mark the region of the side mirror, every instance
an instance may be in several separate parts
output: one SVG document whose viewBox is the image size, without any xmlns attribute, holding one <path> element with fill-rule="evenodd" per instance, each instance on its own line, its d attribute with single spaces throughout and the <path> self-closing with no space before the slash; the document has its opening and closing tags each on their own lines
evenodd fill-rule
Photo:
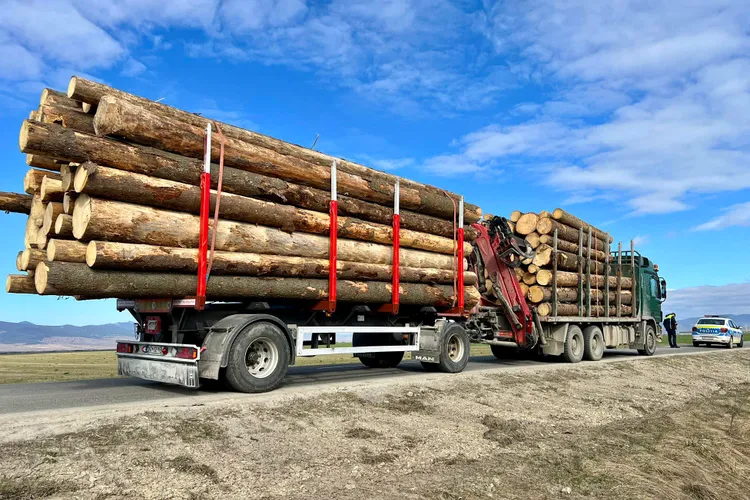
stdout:
<svg viewBox="0 0 750 500">
<path fill-rule="evenodd" d="M 667 296 L 667 284 L 665 280 L 666 279 L 661 278 L 660 281 L 661 294 L 661 298 L 662 300 L 666 300 Z"/>
</svg>

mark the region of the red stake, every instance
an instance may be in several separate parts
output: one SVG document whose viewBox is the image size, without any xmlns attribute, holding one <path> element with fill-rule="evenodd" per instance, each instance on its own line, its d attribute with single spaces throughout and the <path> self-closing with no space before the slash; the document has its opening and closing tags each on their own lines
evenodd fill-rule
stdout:
<svg viewBox="0 0 750 500">
<path fill-rule="evenodd" d="M 200 223 L 199 236 L 197 288 L 195 306 L 196 311 L 205 309 L 207 281 L 207 255 L 209 236 L 209 220 L 210 198 L 211 176 L 210 172 L 211 160 L 211 126 L 210 122 L 207 126 L 205 145 L 204 170 L 201 176 L 201 185 Z"/>
<path fill-rule="evenodd" d="M 458 307 L 461 314 L 464 312 L 464 303 L 465 299 L 464 294 L 464 216 L 464 204 L 463 197 L 461 197 L 459 203 L 458 241 L 457 255 L 458 267 L 458 282 L 457 291 Z"/>
</svg>

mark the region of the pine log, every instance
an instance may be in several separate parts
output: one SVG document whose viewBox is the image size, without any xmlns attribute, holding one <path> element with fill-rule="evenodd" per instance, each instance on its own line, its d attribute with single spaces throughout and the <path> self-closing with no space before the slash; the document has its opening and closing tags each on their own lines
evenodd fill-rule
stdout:
<svg viewBox="0 0 750 500">
<path fill-rule="evenodd" d="M 32 168 L 28 170 L 24 178 L 24 191 L 29 194 L 33 194 L 35 192 L 40 192 L 42 183 L 44 178 L 48 177 L 55 180 L 60 180 L 61 178 L 59 174 L 44 170 L 41 170 Z"/>
<path fill-rule="evenodd" d="M 63 210 L 65 214 L 72 215 L 73 210 L 76 197 L 78 196 L 73 192 L 66 192 L 63 196 Z"/>
<path fill-rule="evenodd" d="M 73 239 L 73 217 L 69 215 L 63 213 L 58 215 L 54 227 L 54 232 L 57 238 Z"/>
<path fill-rule="evenodd" d="M 59 171 L 61 167 L 61 164 L 54 162 L 56 161 L 52 158 L 40 155 L 26 154 L 26 164 L 29 166 L 48 170 L 53 171 Z"/>
<path fill-rule="evenodd" d="M 52 262 L 56 262 L 60 261 L 67 262 L 86 263 L 87 251 L 87 244 L 76 241 L 57 239 L 51 239 L 47 245 L 46 256 L 46 260 Z"/>
<path fill-rule="evenodd" d="M 34 269 L 39 262 L 43 261 L 46 257 L 46 252 L 41 250 L 35 249 L 27 249 L 22 252 L 22 255 L 20 261 L 20 271 L 25 271 L 30 269 Z"/>
<path fill-rule="evenodd" d="M 577 304 L 558 304 L 558 310 L 557 312 L 559 316 L 579 316 L 579 310 Z M 552 304 L 548 303 L 542 303 L 537 306 L 538 315 L 543 317 L 552 315 Z M 604 306 L 591 306 L 591 317 L 603 317 L 605 309 Z M 623 305 L 621 308 L 621 317 L 627 317 L 632 315 L 632 307 Z M 616 307 L 610 307 L 609 316 L 612 317 L 616 317 Z"/>
<path fill-rule="evenodd" d="M 82 107 L 83 111 L 89 114 L 95 114 L 97 109 L 97 105 L 96 104 L 84 103 L 86 102 L 82 103 Z"/>
<path fill-rule="evenodd" d="M 39 114 L 37 110 L 31 110 L 29 114 L 29 119 L 35 121 L 39 119 Z"/>
<path fill-rule="evenodd" d="M 199 217 L 194 215 L 157 209 L 141 205 L 137 205 L 92 198 L 87 195 L 81 195 L 76 200 L 73 217 L 74 237 L 85 241 L 98 240 L 126 242 L 178 247 L 197 248 L 199 233 Z M 302 233 L 290 234 L 279 229 L 232 221 L 219 220 L 216 244 L 216 250 L 322 258 L 328 258 L 329 241 L 327 236 Z M 338 244 L 338 258 L 345 261 L 390 264 L 392 256 L 392 247 L 368 242 L 339 239 Z M 452 269 L 454 260 L 452 256 L 410 249 L 402 249 L 400 255 L 402 266 L 409 267 Z"/>
<path fill-rule="evenodd" d="M 76 163 L 62 164 L 60 170 L 62 189 L 64 193 L 70 191 L 74 190 L 74 183 L 76 168 L 80 165 Z"/>
<path fill-rule="evenodd" d="M 529 272 L 525 272 L 522 278 L 522 282 L 530 286 L 535 284 L 536 282 L 536 276 L 533 274 Z"/>
<path fill-rule="evenodd" d="M 54 225 L 56 221 L 58 216 L 63 213 L 63 207 L 62 203 L 58 202 L 49 202 L 46 207 L 45 214 L 43 219 L 42 230 L 45 235 L 50 235 L 54 229 Z"/>
<path fill-rule="evenodd" d="M 98 135 L 107 135 L 125 138 L 134 142 L 198 159 L 204 156 L 205 128 L 186 123 L 115 96 L 107 95 L 100 99 L 94 121 L 94 126 Z M 226 136 L 223 147 L 225 165 L 264 175 L 272 175 L 286 180 L 321 189 L 330 188 L 331 176 L 331 166 L 318 165 Z M 337 175 L 338 190 L 351 196 L 388 206 L 393 204 L 395 176 L 388 176 L 393 181 L 390 185 L 372 174 L 373 170 L 365 169 L 357 174 L 352 174 L 340 168 Z M 404 183 L 400 189 L 400 202 L 404 208 L 419 211 L 444 218 L 453 217 L 454 201 L 436 188 L 415 189 Z M 481 216 L 479 209 L 465 208 L 465 218 L 467 222 L 477 222 Z M 212 143 L 212 160 L 218 161 L 222 146 L 217 138 Z"/>
<path fill-rule="evenodd" d="M 36 238 L 40 227 L 36 225 L 35 220 L 29 217 L 26 224 L 24 238 L 24 245 L 26 249 L 31 249 L 35 247 L 36 243 Z"/>
<path fill-rule="evenodd" d="M 533 259 L 532 264 L 539 268 L 547 266 L 551 262 L 552 258 L 552 248 L 546 245 L 539 245 L 536 249 L 535 255 Z"/>
<path fill-rule="evenodd" d="M 39 120 L 45 123 L 52 123 L 84 133 L 94 134 L 94 116 L 86 113 L 80 108 L 74 108 L 59 106 L 52 106 L 46 105 L 40 107 L 38 111 Z"/>
<path fill-rule="evenodd" d="M 338 159 L 325 154 L 270 137 L 227 124 L 219 122 L 222 133 L 225 137 L 238 140 L 252 146 L 269 150 L 283 157 L 297 159 L 314 165 L 330 168 L 333 160 L 337 161 L 339 171 L 367 180 L 385 189 L 394 185 L 397 177 L 342 159 Z M 140 106 L 150 112 L 171 120 L 189 124 L 202 131 L 206 129 L 207 124 L 215 121 L 161 103 L 157 103 L 113 88 L 74 76 L 71 80 L 68 89 L 68 96 L 93 104 L 99 104 L 104 95 L 115 96 L 115 100 L 136 107 Z M 400 179 L 402 204 L 406 198 L 404 190 L 417 193 L 419 198 L 427 205 L 443 204 L 444 212 L 438 216 L 453 217 L 453 202 L 445 203 L 446 193 L 442 189 L 407 179 Z M 470 223 L 481 219 L 481 209 L 475 205 L 465 204 L 465 220 Z M 459 195 L 449 194 L 455 202 L 459 200 Z M 177 128 L 181 130 L 185 127 L 177 124 Z M 202 152 L 197 158 L 203 158 Z"/>
<path fill-rule="evenodd" d="M 29 217 L 37 227 L 41 227 L 43 223 L 43 219 L 46 208 L 46 204 L 41 200 L 41 196 L 37 191 L 32 195 L 32 199 Z"/>
<path fill-rule="evenodd" d="M 539 219 L 535 230 L 541 235 L 553 235 L 556 228 L 558 231 L 558 239 L 568 241 L 577 244 L 579 241 L 579 230 L 561 223 L 551 218 L 547 217 Z M 603 251 L 609 244 L 597 238 L 592 235 L 592 250 L 598 250 Z M 588 233 L 584 231 L 584 247 L 588 247 Z"/>
<path fill-rule="evenodd" d="M 577 273 L 572 272 L 558 271 L 558 287 L 577 287 L 579 281 Z M 540 269 L 536 274 L 537 284 L 544 286 L 552 285 L 553 279 L 553 271 L 545 269 Z M 591 286 L 597 288 L 604 288 L 605 283 L 604 276 L 592 274 L 591 279 Z M 621 289 L 632 289 L 632 278 L 622 277 Z M 616 288 L 616 277 L 610 275 L 609 279 L 610 289 L 612 290 Z M 584 274 L 584 284 L 586 279 Z"/>
<path fill-rule="evenodd" d="M 532 263 L 540 268 L 544 267 L 551 266 L 553 258 L 553 253 L 552 248 L 547 245 L 540 244 L 540 245 L 536 250 L 535 256 Z M 571 271 L 578 269 L 578 257 L 576 255 L 558 250 L 557 254 L 558 266 L 559 269 Z"/>
<path fill-rule="evenodd" d="M 579 250 L 578 244 L 574 243 L 558 238 L 558 249 L 564 251 L 577 255 Z M 606 253 L 603 251 L 594 249 L 594 241 L 592 240 L 591 258 L 600 262 L 605 262 L 606 258 Z M 554 238 L 553 235 L 541 235 L 539 238 L 540 243 L 552 246 Z M 586 248 L 587 242 L 584 245 L 584 258 L 588 253 L 588 249 Z"/>
<path fill-rule="evenodd" d="M 512 212 L 511 213 L 509 221 L 513 223 L 515 223 L 519 220 L 523 213 L 517 210 Z"/>
<path fill-rule="evenodd" d="M 528 242 L 530 246 L 534 249 L 538 248 L 540 244 L 540 236 L 537 232 L 533 232 L 525 236 L 526 241 Z"/>
<path fill-rule="evenodd" d="M 39 228 L 37 234 L 35 248 L 41 250 L 45 250 L 49 239 L 47 233 L 42 229 L 44 228 Z"/>
<path fill-rule="evenodd" d="M 533 264 L 530 264 L 527 268 L 527 272 L 534 274 L 535 274 L 539 271 L 539 267 Z"/>
<path fill-rule="evenodd" d="M 60 92 L 46 87 L 41 93 L 40 102 L 40 106 L 50 106 L 67 107 L 81 111 L 82 107 L 80 102 L 68 97 L 66 93 Z"/>
<path fill-rule="evenodd" d="M 32 195 L 7 192 L 0 192 L 0 211 L 28 214 L 31 212 L 32 199 Z"/>
<path fill-rule="evenodd" d="M 19 251 L 17 254 L 16 261 L 16 269 L 19 271 L 23 271 L 22 266 L 22 261 L 23 251 Z"/>
<path fill-rule="evenodd" d="M 575 229 L 583 228 L 585 233 L 588 234 L 588 228 L 590 227 L 592 232 L 592 236 L 597 238 L 609 244 L 613 243 L 613 238 L 608 234 L 565 211 L 560 208 L 556 208 L 552 214 L 552 219 L 559 221 L 559 222 Z"/>
<path fill-rule="evenodd" d="M 516 232 L 521 235 L 525 236 L 535 231 L 538 219 L 538 215 L 534 213 L 526 213 L 521 216 L 516 223 Z"/>
<path fill-rule="evenodd" d="M 519 267 L 518 268 L 514 268 L 514 272 L 516 276 L 518 282 L 523 282 L 523 277 L 525 273 L 524 270 Z"/>
<path fill-rule="evenodd" d="M 36 267 L 35 282 L 37 292 L 43 295 L 83 295 L 91 298 L 184 297 L 195 293 L 195 274 L 180 274 L 93 270 L 84 264 L 61 262 L 43 262 Z M 264 278 L 241 276 L 212 276 L 207 284 L 207 298 L 212 299 L 231 299 L 248 300 L 254 298 L 270 299 L 325 300 L 328 295 L 328 281 L 324 279 L 278 278 Z M 340 302 L 387 303 L 391 300 L 391 283 L 339 280 L 337 287 L 337 297 Z M 448 285 L 435 285 L 403 283 L 400 288 L 401 305 L 431 305 L 439 307 L 449 307 L 454 304 L 453 287 Z M 465 307 L 472 308 L 481 297 L 475 287 L 467 287 L 465 291 Z"/>
<path fill-rule="evenodd" d="M 519 286 L 524 297 L 527 297 L 530 289 L 530 286 L 524 283 L 519 283 Z"/>
<path fill-rule="evenodd" d="M 28 275 L 11 275 L 6 278 L 6 293 L 29 294 L 36 294 L 35 282 L 34 278 Z"/>
<path fill-rule="evenodd" d="M 86 262 L 91 268 L 143 271 L 164 271 L 193 273 L 197 271 L 197 250 L 171 247 L 96 241 L 88 243 Z M 211 274 L 317 278 L 328 277 L 328 259 L 320 259 L 219 251 L 214 253 Z M 372 281 L 389 281 L 393 275 L 391 265 L 350 262 L 339 260 L 337 264 L 337 275 L 339 279 L 348 279 Z M 453 283 L 455 277 L 451 270 L 400 267 L 400 278 L 402 282 L 437 283 Z M 476 285 L 476 274 L 467 271 L 464 275 L 466 285 Z"/>
<path fill-rule="evenodd" d="M 528 297 L 531 302 L 538 303 L 551 301 L 552 297 L 552 288 L 535 285 L 530 287 L 529 295 Z M 578 288 L 559 287 L 557 291 L 557 301 L 563 303 L 574 303 L 578 301 Z M 603 303 L 605 295 L 603 290 L 599 289 L 592 289 L 591 292 L 592 307 Z M 630 305 L 632 301 L 632 295 L 630 291 L 624 290 L 620 293 L 622 304 Z M 610 304 L 615 304 L 617 293 L 610 290 L 609 295 Z"/>
<path fill-rule="evenodd" d="M 515 223 L 509 221 L 508 224 L 509 228 L 511 232 L 511 233 L 515 233 Z"/>
<path fill-rule="evenodd" d="M 140 146 L 135 146 L 109 139 L 81 133 L 52 124 L 25 121 L 21 128 L 19 142 L 22 152 L 42 155 L 79 163 L 90 162 L 122 170 L 199 186 L 203 165 L 201 161 Z M 223 181 L 224 191 L 327 213 L 330 199 L 329 190 L 321 190 L 290 183 L 277 178 L 260 175 L 225 166 Z M 391 208 L 341 195 L 338 201 L 339 214 L 391 225 L 393 212 Z M 401 224 L 403 228 L 452 238 L 454 233 L 453 222 L 406 210 L 401 210 Z M 219 169 L 218 165 L 212 165 L 212 186 L 216 187 Z M 474 239 L 476 232 L 467 225 L 466 232 L 467 242 Z"/>
<path fill-rule="evenodd" d="M 62 182 L 59 177 L 55 179 L 47 175 L 42 180 L 40 190 L 40 195 L 43 202 L 57 201 L 62 202 L 64 192 L 62 186 Z"/>
<path fill-rule="evenodd" d="M 92 196 L 198 214 L 200 208 L 201 188 L 191 185 L 94 165 L 86 163 L 78 170 L 74 183 L 75 191 Z M 220 205 L 222 219 L 227 219 L 279 228 L 287 232 L 299 231 L 317 234 L 329 234 L 329 215 L 323 213 L 223 192 Z M 392 245 L 392 227 L 347 217 L 339 217 L 339 237 L 373 242 Z M 405 247 L 453 255 L 455 245 L 453 239 L 404 229 L 400 233 L 400 244 Z M 471 243 L 465 243 L 464 253 L 469 254 L 472 250 Z M 215 204 L 215 192 L 212 192 L 211 213 Z"/>
</svg>

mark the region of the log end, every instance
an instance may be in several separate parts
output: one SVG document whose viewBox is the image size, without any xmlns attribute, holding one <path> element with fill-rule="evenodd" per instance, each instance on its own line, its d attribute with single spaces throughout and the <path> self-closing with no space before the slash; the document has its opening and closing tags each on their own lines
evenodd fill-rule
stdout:
<svg viewBox="0 0 750 500">
<path fill-rule="evenodd" d="M 57 244 L 55 239 L 51 239 L 48 244 L 47 247 L 47 260 L 53 262 L 55 261 L 56 252 L 56 248 Z"/>
<path fill-rule="evenodd" d="M 540 286 L 534 285 L 529 287 L 528 298 L 531 302 L 536 303 L 541 303 L 544 299 L 544 289 Z"/>
<path fill-rule="evenodd" d="M 36 267 L 34 277 L 34 281 L 36 292 L 43 295 L 48 294 L 53 293 L 47 289 L 48 276 L 49 268 L 48 264 L 44 262 L 40 262 Z"/>
<path fill-rule="evenodd" d="M 75 94 L 78 77 L 74 76 L 72 76 L 69 82 L 67 90 L 67 96 L 72 99 Z"/>
<path fill-rule="evenodd" d="M 19 147 L 21 152 L 27 152 L 28 146 L 29 148 L 29 143 L 30 129 L 32 125 L 32 122 L 28 120 L 24 120 L 22 123 L 19 135 Z"/>
<path fill-rule="evenodd" d="M 537 306 L 537 312 L 539 316 L 548 316 L 550 315 L 552 311 L 551 304 L 547 303 L 542 303 Z"/>
<path fill-rule="evenodd" d="M 558 220 L 562 218 L 565 212 L 560 208 L 556 208 L 552 213 L 552 218 L 556 220 Z"/>
<path fill-rule="evenodd" d="M 537 285 L 538 284 L 542 286 L 548 286 L 552 284 L 552 271 L 544 269 L 539 269 L 536 274 Z"/>
<path fill-rule="evenodd" d="M 516 223 L 516 232 L 522 235 L 527 235 L 531 233 L 535 230 L 537 223 L 538 219 L 538 215 L 534 213 L 528 213 L 521 216 Z"/>
<path fill-rule="evenodd" d="M 87 265 L 92 268 L 96 267 L 97 251 L 97 241 L 92 241 L 88 243 L 86 250 L 86 255 L 85 257 Z"/>
<path fill-rule="evenodd" d="M 90 174 L 88 168 L 79 168 L 75 171 L 73 183 L 73 188 L 77 193 L 81 193 L 85 188 Z"/>
<path fill-rule="evenodd" d="M 45 88 L 42 92 L 40 97 L 40 101 L 39 102 L 40 106 L 45 105 L 49 96 L 50 89 L 49 88 Z"/>
<path fill-rule="evenodd" d="M 82 239 L 84 236 L 91 217 L 91 198 L 87 195 L 80 195 L 75 201 L 73 212 L 73 234 L 76 239 Z"/>
<path fill-rule="evenodd" d="M 122 115 L 122 110 L 119 102 L 114 96 L 106 95 L 100 99 L 94 119 L 93 124 L 96 135 L 101 136 L 116 134 L 119 130 L 119 124 L 117 123 Z"/>
<path fill-rule="evenodd" d="M 553 229 L 553 224 L 550 218 L 545 217 L 539 219 L 536 226 L 536 232 L 541 235 L 545 235 L 551 233 Z"/>
</svg>

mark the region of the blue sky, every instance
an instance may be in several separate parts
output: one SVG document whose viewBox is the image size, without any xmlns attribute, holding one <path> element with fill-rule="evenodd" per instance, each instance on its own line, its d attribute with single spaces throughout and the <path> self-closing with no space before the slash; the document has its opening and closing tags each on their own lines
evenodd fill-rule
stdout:
<svg viewBox="0 0 750 500">
<path fill-rule="evenodd" d="M 683 316 L 711 312 L 750 313 L 750 266 L 745 262 L 750 236 L 750 4 L 742 1 L 542 1 L 484 2 L 336 0 L 328 3 L 298 0 L 214 1 L 8 1 L 0 0 L 0 157 L 6 173 L 0 179 L 0 190 L 21 190 L 26 164 L 16 145 L 20 123 L 37 104 L 42 87 L 65 89 L 71 74 L 86 76 L 141 95 L 309 147 L 320 133 L 316 149 L 458 192 L 490 213 L 507 214 L 512 210 L 537 211 L 562 206 L 625 241 L 635 238 L 640 250 L 658 263 L 672 290 L 672 304 Z M 108 301 L 81 303 L 48 297 L 12 296 L 0 293 L 0 320 L 84 324 L 127 319 Z M 1 215 L 0 270 L 11 274 L 25 225 L 21 215 Z"/>
</svg>

